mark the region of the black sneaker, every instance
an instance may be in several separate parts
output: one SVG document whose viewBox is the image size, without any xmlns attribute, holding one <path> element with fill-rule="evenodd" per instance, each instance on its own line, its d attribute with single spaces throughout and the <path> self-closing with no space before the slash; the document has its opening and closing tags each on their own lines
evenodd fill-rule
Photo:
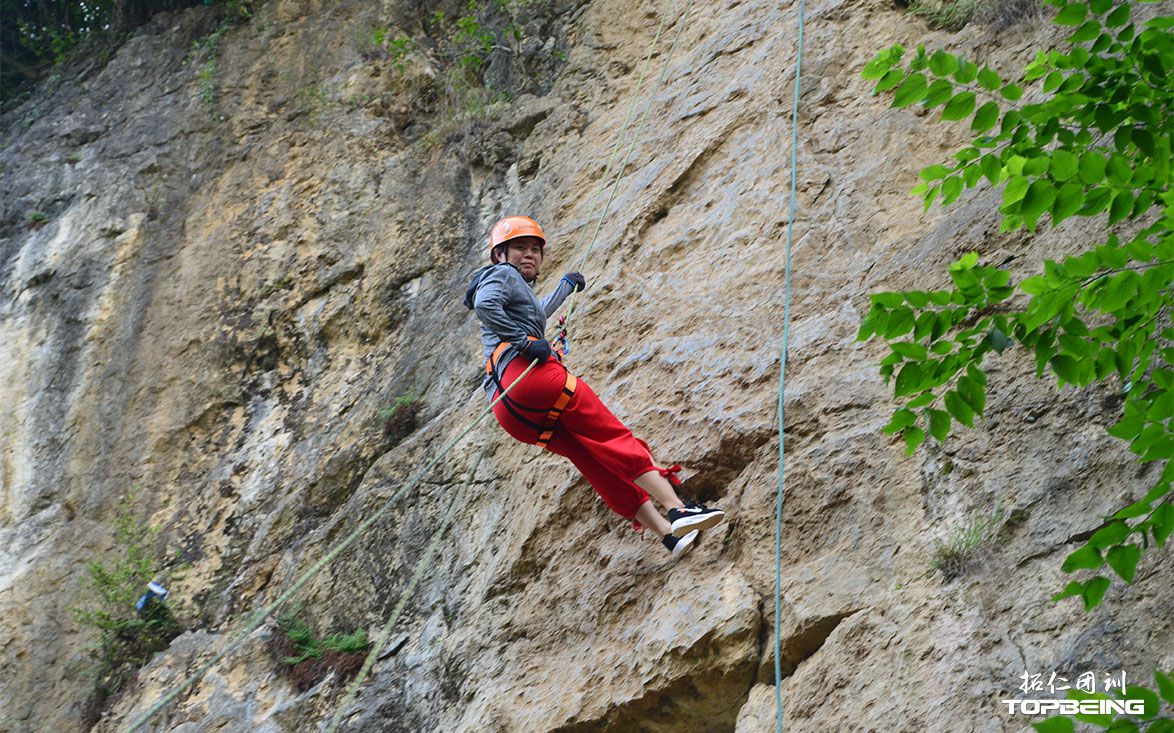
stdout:
<svg viewBox="0 0 1174 733">
<path fill-rule="evenodd" d="M 717 525 L 724 519 L 725 513 L 719 509 L 713 509 L 694 503 L 686 503 L 684 507 L 679 509 L 670 509 L 668 513 L 668 519 L 672 527 L 672 534 L 677 537 L 682 537 L 692 530 L 705 530 Z"/>
<path fill-rule="evenodd" d="M 666 535 L 662 538 L 662 542 L 671 553 L 672 557 L 676 559 L 687 553 L 693 546 L 700 533 L 694 529 L 682 537 L 678 538 L 671 534 Z"/>
</svg>

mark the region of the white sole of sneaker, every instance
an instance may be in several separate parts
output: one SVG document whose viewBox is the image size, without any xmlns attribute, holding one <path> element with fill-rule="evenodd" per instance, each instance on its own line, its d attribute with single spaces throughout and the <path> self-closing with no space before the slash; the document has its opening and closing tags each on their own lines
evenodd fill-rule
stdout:
<svg viewBox="0 0 1174 733">
<path fill-rule="evenodd" d="M 678 559 L 690 551 L 695 541 L 699 537 L 699 532 L 695 530 L 678 539 L 678 540 L 672 552 L 672 558 Z"/>
<path fill-rule="evenodd" d="M 704 530 L 712 528 L 723 521 L 725 517 L 725 512 L 717 510 L 702 516 L 692 517 L 684 517 L 675 521 L 672 525 L 672 534 L 679 538 L 694 530 Z"/>
</svg>

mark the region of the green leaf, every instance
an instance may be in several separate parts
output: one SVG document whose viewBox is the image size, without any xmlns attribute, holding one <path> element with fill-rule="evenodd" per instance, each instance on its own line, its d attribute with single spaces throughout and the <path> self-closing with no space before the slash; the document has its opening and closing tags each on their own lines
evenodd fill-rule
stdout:
<svg viewBox="0 0 1174 733">
<path fill-rule="evenodd" d="M 1151 507 L 1149 502 L 1145 501 L 1140 501 L 1129 505 L 1113 515 L 1114 519 L 1128 519 L 1143 516 L 1151 512 Z"/>
<path fill-rule="evenodd" d="M 1079 165 L 1078 160 L 1074 155 L 1066 150 L 1060 149 L 1056 149 L 1052 153 L 1049 169 L 1051 175 L 1055 180 L 1062 181 L 1067 180 L 1077 173 Z"/>
<path fill-rule="evenodd" d="M 1003 207 L 1021 201 L 1025 196 L 1029 186 L 1029 181 L 1024 177 L 1020 175 L 1012 175 L 1008 180 L 1003 196 Z"/>
<path fill-rule="evenodd" d="M 1053 716 L 1037 723 L 1032 724 L 1033 728 L 1040 733 L 1074 733 L 1074 725 L 1072 719 L 1060 716 Z"/>
<path fill-rule="evenodd" d="M 1171 491 L 1174 487 L 1174 483 L 1166 481 L 1159 481 L 1146 495 L 1143 499 L 1144 502 L 1151 503 L 1161 498 Z"/>
<path fill-rule="evenodd" d="M 1065 219 L 1070 217 L 1078 211 L 1083 202 L 1083 190 L 1080 185 L 1070 182 L 1064 184 L 1058 191 L 1051 210 L 1053 222 L 1057 225 Z"/>
<path fill-rule="evenodd" d="M 944 77 L 954 73 L 958 67 L 958 61 L 953 55 L 943 50 L 938 49 L 929 59 L 928 64 L 929 69 L 937 76 Z"/>
<path fill-rule="evenodd" d="M 925 440 L 925 435 L 924 431 L 916 427 L 910 427 L 905 430 L 904 437 L 906 445 L 906 455 L 910 457 L 916 450 Z"/>
<path fill-rule="evenodd" d="M 1068 39 L 1069 42 L 1074 44 L 1086 42 L 1097 37 L 1101 31 L 1101 25 L 1099 21 L 1095 20 L 1090 20 L 1081 25 Z"/>
<path fill-rule="evenodd" d="M 923 407 L 930 404 L 936 400 L 936 395 L 931 391 L 927 391 L 910 401 L 906 406 L 910 410 Z"/>
<path fill-rule="evenodd" d="M 1054 602 L 1061 600 L 1068 597 L 1081 595 L 1084 587 L 1084 584 L 1078 581 L 1071 581 L 1066 586 L 1063 591 L 1052 596 L 1051 599 Z"/>
<path fill-rule="evenodd" d="M 1135 544 L 1123 544 L 1111 548 L 1106 556 L 1106 560 L 1116 573 L 1128 583 L 1132 583 L 1137 563 L 1140 557 L 1141 549 Z"/>
<path fill-rule="evenodd" d="M 900 69 L 892 69 L 884 74 L 878 82 L 874 90 L 875 93 L 882 93 L 891 90 L 900 84 L 905 78 L 905 72 Z"/>
<path fill-rule="evenodd" d="M 1143 720 L 1151 719 L 1157 716 L 1160 710 L 1161 704 L 1157 694 L 1147 688 L 1137 685 L 1129 685 L 1124 689 L 1122 697 L 1126 699 L 1139 699 L 1143 700 L 1144 711 L 1139 717 Z"/>
<path fill-rule="evenodd" d="M 954 87 L 950 82 L 942 79 L 938 79 L 931 83 L 928 88 L 924 97 L 921 102 L 925 108 L 930 109 L 946 101 L 952 95 Z"/>
<path fill-rule="evenodd" d="M 929 356 L 926 347 L 918 343 L 910 342 L 895 342 L 890 344 L 892 351 L 907 359 L 916 360 L 924 360 Z"/>
<path fill-rule="evenodd" d="M 1110 580 L 1101 576 L 1097 576 L 1086 582 L 1082 595 L 1084 602 L 1084 607 L 1086 611 L 1090 610 L 1101 603 L 1106 592 L 1110 585 Z"/>
<path fill-rule="evenodd" d="M 1023 169 L 1023 174 L 1030 177 L 1040 176 L 1048 170 L 1050 163 L 1050 158 L 1045 156 L 1040 156 L 1027 159 L 1024 164 Z"/>
<path fill-rule="evenodd" d="M 1110 182 L 1115 186 L 1121 187 L 1126 185 L 1131 180 L 1132 174 L 1132 168 L 1128 159 L 1121 155 L 1115 153 L 1110 156 L 1107 165 L 1107 171 Z"/>
<path fill-rule="evenodd" d="M 1125 540 L 1131 533 L 1130 527 L 1124 521 L 1116 521 L 1096 531 L 1088 540 L 1088 544 L 1098 550 L 1114 545 L 1118 544 Z"/>
<path fill-rule="evenodd" d="M 1128 270 L 1109 277 L 1102 288 L 1097 292 L 1096 297 L 1091 300 L 1090 306 L 1107 313 L 1112 313 L 1121 310 L 1137 293 L 1141 278 L 1135 271 Z"/>
<path fill-rule="evenodd" d="M 1090 185 L 1095 185 L 1100 183 L 1104 179 L 1107 160 L 1102 156 L 1093 152 L 1085 152 L 1080 156 L 1079 163 L 1079 171 L 1081 179 L 1086 183 Z"/>
<path fill-rule="evenodd" d="M 1023 88 L 1015 84 L 1006 84 L 1000 91 L 1003 97 L 1011 101 L 1017 101 L 1023 96 Z"/>
<path fill-rule="evenodd" d="M 904 307 L 896 307 L 889 314 L 888 322 L 885 324 L 884 337 L 888 339 L 896 338 L 905 334 L 912 330 L 915 324 L 915 318 L 911 309 Z"/>
<path fill-rule="evenodd" d="M 982 173 L 991 184 L 998 184 L 1002 169 L 1002 163 L 996 155 L 988 154 L 981 159 L 980 166 Z"/>
<path fill-rule="evenodd" d="M 865 65 L 861 73 L 862 78 L 868 80 L 879 79 L 890 70 L 894 62 L 884 51 L 877 55 Z"/>
<path fill-rule="evenodd" d="M 1029 231 L 1034 229 L 1035 223 L 1044 212 L 1048 211 L 1057 196 L 1057 191 L 1048 179 L 1038 179 L 1030 184 L 1021 204 L 1020 213 Z"/>
<path fill-rule="evenodd" d="M 1059 354 L 1051 358 L 1050 363 L 1054 371 L 1063 381 L 1079 387 L 1087 385 L 1091 380 L 1091 361 L 1076 358 L 1063 354 Z"/>
<path fill-rule="evenodd" d="M 948 434 L 950 425 L 950 417 L 948 412 L 936 409 L 929 409 L 930 427 L 930 433 L 934 438 L 940 442 L 944 442 Z"/>
<path fill-rule="evenodd" d="M 1053 22 L 1059 25 L 1078 25 L 1084 21 L 1087 13 L 1087 5 L 1078 2 L 1065 5 L 1057 15 Z"/>
<path fill-rule="evenodd" d="M 896 90 L 892 104 L 893 108 L 901 108 L 909 106 L 921 100 L 927 92 L 928 84 L 924 74 L 915 73 L 909 75 Z"/>
<path fill-rule="evenodd" d="M 1002 85 L 1002 81 L 998 74 L 988 67 L 984 66 L 979 71 L 977 77 L 978 84 L 984 89 L 989 91 L 993 91 L 997 89 Z"/>
<path fill-rule="evenodd" d="M 1174 504 L 1167 502 L 1157 508 L 1154 512 L 1152 519 L 1152 532 L 1160 548 L 1164 545 L 1166 541 L 1174 530 Z"/>
<path fill-rule="evenodd" d="M 941 120 L 952 121 L 960 120 L 969 116 L 974 110 L 976 96 L 974 92 L 963 92 L 952 97 L 943 110 L 941 116 Z"/>
<path fill-rule="evenodd" d="M 1118 222 L 1124 219 L 1132 213 L 1134 202 L 1134 198 L 1130 190 L 1121 190 L 1114 196 L 1110 209 L 1110 215 L 1108 221 L 1110 225 Z"/>
<path fill-rule="evenodd" d="M 895 412 L 891 420 L 881 431 L 883 434 L 894 434 L 898 433 L 905 428 L 915 423 L 917 418 L 916 413 L 908 409 L 900 409 Z"/>
<path fill-rule="evenodd" d="M 985 392 L 981 386 L 968 377 L 964 377 L 958 381 L 957 386 L 958 393 L 973 410 L 976 415 L 982 415 L 985 408 Z"/>
<path fill-rule="evenodd" d="M 968 84 L 975 80 L 978 72 L 978 67 L 973 63 L 959 57 L 959 67 L 954 76 L 955 80 L 961 84 Z"/>
<path fill-rule="evenodd" d="M 952 416 L 961 423 L 969 427 L 973 426 L 974 413 L 969 404 L 955 391 L 951 390 L 944 395 L 944 403 L 947 409 Z"/>
<path fill-rule="evenodd" d="M 913 393 L 919 390 L 923 376 L 920 366 L 916 363 L 911 362 L 906 364 L 902 368 L 897 377 L 894 392 L 894 397 L 899 397 Z"/>
<path fill-rule="evenodd" d="M 947 166 L 939 164 L 935 164 L 922 169 L 919 174 L 922 179 L 928 181 L 937 180 L 943 178 L 951 173 L 952 169 Z"/>
<path fill-rule="evenodd" d="M 984 132 L 994 127 L 999 118 L 1000 112 L 1000 108 L 996 102 L 990 101 L 979 107 L 975 114 L 971 127 L 975 132 Z"/>
<path fill-rule="evenodd" d="M 1075 551 L 1069 554 L 1062 564 L 1061 569 L 1064 572 L 1073 572 L 1080 569 L 1096 569 L 1102 566 L 1103 560 L 1097 550 L 1088 543 Z"/>
<path fill-rule="evenodd" d="M 1162 698 L 1168 703 L 1174 704 L 1174 680 L 1168 675 L 1158 670 L 1155 670 L 1155 680 Z"/>
<path fill-rule="evenodd" d="M 945 206 L 955 201 L 960 195 L 963 189 L 963 182 L 961 178 L 957 177 L 951 177 L 942 182 L 942 205 Z"/>
<path fill-rule="evenodd" d="M 1128 2 L 1119 6 L 1105 18 L 1105 26 L 1112 28 L 1121 26 L 1128 22 L 1130 11 Z"/>
<path fill-rule="evenodd" d="M 1154 156 L 1156 152 L 1156 142 L 1153 133 L 1147 129 L 1142 127 L 1137 127 L 1132 129 L 1130 133 L 1132 141 L 1141 150 L 1148 155 Z"/>
</svg>

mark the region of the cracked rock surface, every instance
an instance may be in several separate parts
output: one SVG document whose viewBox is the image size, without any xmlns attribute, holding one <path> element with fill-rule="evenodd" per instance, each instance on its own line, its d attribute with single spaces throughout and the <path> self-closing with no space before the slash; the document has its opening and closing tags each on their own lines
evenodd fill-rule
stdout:
<svg viewBox="0 0 1174 733">
<path fill-rule="evenodd" d="M 156 551 L 193 564 L 170 588 L 189 630 L 146 665 L 96 727 L 119 731 L 228 642 L 244 615 L 278 597 L 302 572 L 390 499 L 393 508 L 295 598 L 316 629 L 381 628 L 483 445 L 488 450 L 461 501 L 452 530 L 342 725 L 345 731 L 774 731 L 776 406 L 797 5 L 735 0 L 695 5 L 659 90 L 637 90 L 640 62 L 658 26 L 654 10 L 619 0 L 555 1 L 522 28 L 518 59 L 495 58 L 492 75 L 514 98 L 456 126 L 420 109 L 412 87 L 436 72 L 420 66 L 397 78 L 389 61 L 355 43 L 378 26 L 414 29 L 416 7 L 394 2 L 269 0 L 219 40 L 214 103 L 204 103 L 193 43 L 218 27 L 217 7 L 160 14 L 95 74 L 61 80 L 0 121 L 0 630 L 0 731 L 76 730 L 88 689 L 77 665 L 90 639 L 72 620 L 88 561 L 114 549 L 109 517 L 131 489 L 141 517 L 160 528 Z M 854 342 L 871 291 L 946 283 L 946 266 L 971 249 L 1025 277 L 1040 259 L 1084 248 L 1088 233 L 1077 220 L 1034 235 L 999 233 L 994 189 L 929 213 L 908 193 L 922 167 L 942 161 L 967 139 L 965 130 L 888 108 L 858 73 L 875 52 L 892 44 L 944 46 L 1011 74 L 1057 38 L 1050 26 L 1028 18 L 996 34 L 973 26 L 952 35 L 877 0 L 816 0 L 808 4 L 786 415 L 786 484 L 781 551 L 780 667 L 788 731 L 1019 731 L 997 700 L 1017 692 L 1021 672 L 1120 670 L 1144 684 L 1153 666 L 1170 668 L 1174 594 L 1155 551 L 1091 613 L 1047 599 L 1067 582 L 1059 564 L 1098 520 L 1153 483 L 1102 426 L 1113 419 L 1112 395 L 1036 382 L 1033 361 L 1008 354 L 991 365 L 988 416 L 975 427 L 911 457 L 880 431 L 894 406 L 875 369 L 882 347 Z M 398 489 L 484 410 L 477 319 L 459 304 L 493 221 L 508 213 L 531 214 L 550 235 L 539 290 L 552 288 L 591 233 L 608 191 L 607 165 L 632 105 L 652 101 L 649 117 L 586 264 L 568 364 L 665 464 L 685 464 L 683 498 L 717 503 L 730 517 L 680 563 L 608 510 L 564 459 L 512 441 L 489 418 L 407 495 Z M 333 714 L 345 687 L 331 675 L 300 695 L 276 673 L 260 631 L 151 722 L 156 731 L 315 731 Z M 926 571 L 936 543 L 999 506 L 1012 518 L 953 580 Z M 389 430 L 384 411 L 405 393 L 421 396 L 414 417 Z M 48 215 L 44 226 L 25 226 L 32 210 Z"/>
</svg>

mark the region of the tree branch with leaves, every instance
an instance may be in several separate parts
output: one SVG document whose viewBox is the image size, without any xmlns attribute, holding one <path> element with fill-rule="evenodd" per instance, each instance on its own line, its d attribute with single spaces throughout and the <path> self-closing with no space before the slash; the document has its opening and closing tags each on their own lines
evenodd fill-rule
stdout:
<svg viewBox="0 0 1174 733">
<path fill-rule="evenodd" d="M 882 51 L 865 66 L 862 76 L 876 82 L 876 93 L 892 92 L 892 107 L 942 107 L 942 121 L 969 121 L 974 139 L 956 153 L 953 163 L 927 166 L 912 193 L 922 197 L 927 210 L 936 200 L 948 207 L 967 190 L 983 185 L 1002 187 L 1000 231 L 1035 230 L 1047 216 L 1055 227 L 1069 217 L 1088 217 L 1104 223 L 1104 239 L 1079 254 L 1042 262 L 1042 272 L 1013 286 L 1009 270 L 980 264 L 977 252 L 967 254 L 949 267 L 950 289 L 875 293 L 857 339 L 883 338 L 891 350 L 878 367 L 902 402 L 883 431 L 901 435 L 911 455 L 930 437 L 944 443 L 955 422 L 969 427 L 985 412 L 987 384 L 984 360 L 1017 346 L 1035 354 L 1036 377 L 1053 376 L 1060 386 L 1083 388 L 1095 382 L 1110 382 L 1123 399 L 1120 418 L 1106 430 L 1126 442 L 1142 464 L 1165 462 L 1157 481 L 1142 495 L 1102 521 L 1087 541 L 1062 562 L 1064 572 L 1093 571 L 1091 577 L 1070 582 L 1053 599 L 1080 596 L 1087 611 L 1101 602 L 1114 574 L 1130 584 L 1144 550 L 1165 545 L 1174 527 L 1174 507 L 1170 496 L 1174 450 L 1174 327 L 1174 196 L 1169 189 L 1172 140 L 1171 73 L 1174 62 L 1173 18 L 1165 16 L 1135 23 L 1130 2 L 1047 0 L 1059 8 L 1054 23 L 1075 28 L 1067 38 L 1067 50 L 1040 51 L 1017 79 L 1007 80 L 992 69 L 941 49 L 929 54 L 922 46 L 908 61 L 901 45 Z M 991 100 L 978 106 L 978 93 Z"/>
</svg>

